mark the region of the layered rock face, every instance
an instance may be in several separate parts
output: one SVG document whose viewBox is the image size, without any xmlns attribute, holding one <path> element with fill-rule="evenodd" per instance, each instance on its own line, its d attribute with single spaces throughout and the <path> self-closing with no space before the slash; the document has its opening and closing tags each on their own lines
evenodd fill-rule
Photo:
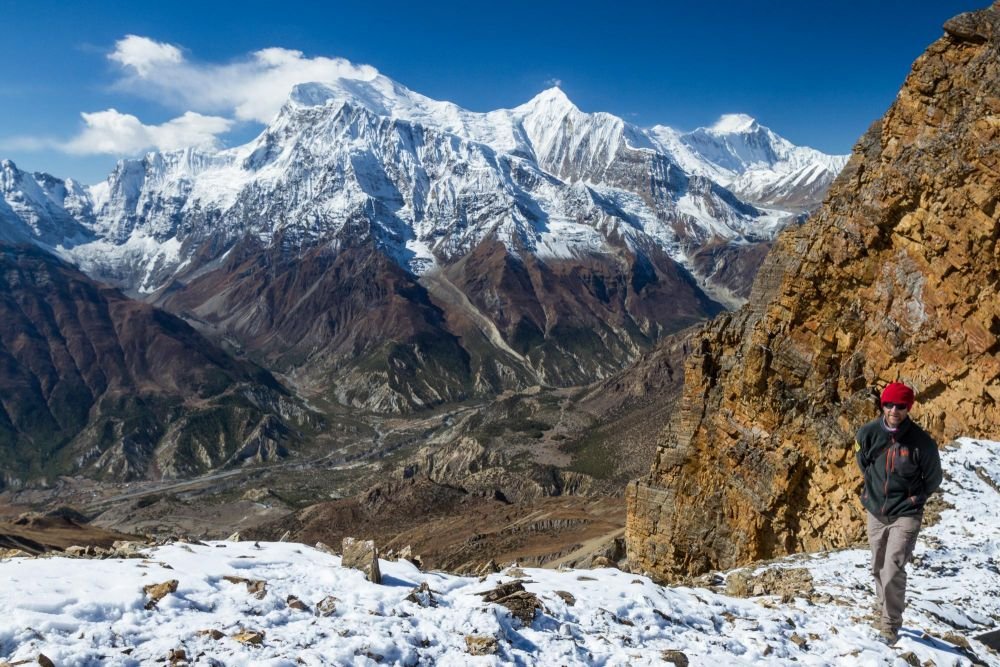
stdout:
<svg viewBox="0 0 1000 667">
<path fill-rule="evenodd" d="M 915 387 L 918 399 L 912 415 L 943 444 L 958 435 L 995 437 L 1000 419 L 1000 94 L 1000 2 L 990 8 L 954 18 L 945 25 L 946 34 L 918 59 L 891 108 L 862 138 L 819 213 L 803 226 L 783 232 L 759 273 L 746 308 L 715 320 L 703 331 L 687 364 L 682 407 L 662 435 L 651 475 L 628 486 L 628 552 L 633 568 L 666 579 L 793 552 L 849 545 L 862 535 L 862 510 L 855 496 L 860 482 L 852 451 L 854 430 L 877 414 L 877 391 L 896 379 Z"/>
</svg>

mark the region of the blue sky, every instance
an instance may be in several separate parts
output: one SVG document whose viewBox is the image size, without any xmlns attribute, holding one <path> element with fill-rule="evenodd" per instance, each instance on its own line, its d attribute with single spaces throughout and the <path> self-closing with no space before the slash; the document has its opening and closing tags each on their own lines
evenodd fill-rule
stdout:
<svg viewBox="0 0 1000 667">
<path fill-rule="evenodd" d="M 119 157 L 187 142 L 228 146 L 243 143 L 262 129 L 262 122 L 293 79 L 327 76 L 355 65 L 366 65 L 420 93 L 477 111 L 517 106 L 556 82 L 583 112 L 608 111 L 644 127 L 662 123 L 683 130 L 710 125 L 723 113 L 747 113 L 793 142 L 833 153 L 848 153 L 855 141 L 889 106 L 915 58 L 942 33 L 942 22 L 958 13 L 988 6 L 988 0 L 789 2 L 774 1 L 546 3 L 515 0 L 481 7 L 472 3 L 246 1 L 146 3 L 0 0 L 0 158 L 12 158 L 22 169 L 41 170 L 90 183 L 102 180 Z"/>
</svg>

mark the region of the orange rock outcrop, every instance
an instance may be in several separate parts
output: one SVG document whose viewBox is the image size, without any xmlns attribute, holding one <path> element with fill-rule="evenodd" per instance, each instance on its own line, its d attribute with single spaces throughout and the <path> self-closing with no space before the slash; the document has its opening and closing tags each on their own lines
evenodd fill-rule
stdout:
<svg viewBox="0 0 1000 667">
<path fill-rule="evenodd" d="M 663 434 L 650 476 L 628 486 L 627 544 L 632 567 L 664 580 L 798 551 L 824 549 L 854 543 L 862 534 L 862 511 L 856 497 L 860 479 L 853 461 L 853 433 L 876 414 L 877 391 L 897 378 L 916 388 L 917 404 L 911 414 L 943 444 L 958 435 L 1000 437 L 1000 21 L 1000 1 L 989 8 L 958 16 L 945 24 L 945 34 L 918 59 L 889 111 L 862 138 L 820 211 L 803 226 L 783 232 L 758 275 L 748 305 L 707 325 L 688 361 L 681 409 Z"/>
</svg>

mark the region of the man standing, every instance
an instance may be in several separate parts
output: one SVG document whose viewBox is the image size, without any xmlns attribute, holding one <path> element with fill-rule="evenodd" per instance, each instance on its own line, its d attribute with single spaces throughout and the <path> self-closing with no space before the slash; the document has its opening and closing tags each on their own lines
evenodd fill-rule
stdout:
<svg viewBox="0 0 1000 667">
<path fill-rule="evenodd" d="M 857 461 L 865 479 L 861 498 L 867 513 L 867 532 L 872 554 L 872 562 L 878 609 L 881 615 L 878 630 L 889 645 L 896 643 L 902 622 L 907 577 L 905 568 L 912 555 L 921 524 L 925 500 L 940 486 L 942 475 L 937 443 L 908 416 L 914 401 L 914 391 L 903 383 L 892 382 L 881 393 L 881 416 L 861 428 L 857 433 L 855 447 Z"/>
</svg>

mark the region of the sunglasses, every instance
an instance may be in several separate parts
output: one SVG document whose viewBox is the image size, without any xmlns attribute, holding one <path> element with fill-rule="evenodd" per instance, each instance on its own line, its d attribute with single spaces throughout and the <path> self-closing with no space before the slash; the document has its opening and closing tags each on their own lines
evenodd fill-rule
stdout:
<svg viewBox="0 0 1000 667">
<path fill-rule="evenodd" d="M 908 410 L 908 405 L 903 403 L 883 402 L 882 407 L 889 410 L 895 408 L 902 411 L 904 410 Z"/>
</svg>

